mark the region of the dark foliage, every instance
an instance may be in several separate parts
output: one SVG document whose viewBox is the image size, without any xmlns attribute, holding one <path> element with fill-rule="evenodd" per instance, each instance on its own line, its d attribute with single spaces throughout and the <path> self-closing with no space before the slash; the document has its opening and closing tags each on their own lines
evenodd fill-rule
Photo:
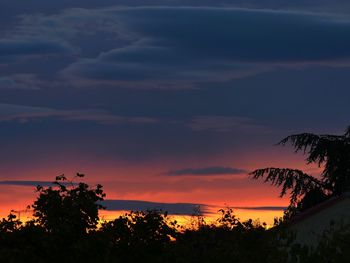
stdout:
<svg viewBox="0 0 350 263">
<path fill-rule="evenodd" d="M 156 211 L 137 211 L 128 213 L 108 222 L 104 222 L 99 225 L 98 210 L 103 207 L 98 203 L 105 197 L 101 185 L 91 188 L 85 183 L 63 183 L 67 179 L 61 175 L 55 182 L 56 187 L 37 187 L 38 197 L 33 206 L 33 220 L 23 223 L 13 214 L 0 221 L 0 262 L 16 263 L 21 262 L 33 262 L 37 263 L 48 262 L 97 262 L 102 263 L 155 262 L 173 262 L 177 263 L 206 262 L 270 263 L 285 262 L 298 258 L 307 263 L 317 259 L 317 262 L 348 262 L 349 256 L 346 251 L 350 236 L 343 232 L 331 240 L 327 240 L 321 244 L 322 252 L 312 251 L 299 247 L 291 247 L 292 237 L 283 230 L 283 224 L 276 220 L 277 226 L 271 229 L 267 229 L 265 224 L 249 220 L 242 222 L 235 215 L 233 210 L 229 208 L 220 210 L 221 216 L 216 223 L 208 224 L 200 214 L 194 217 L 197 222 L 194 227 L 186 228 L 180 227 L 177 222 L 170 219 L 166 212 Z M 340 261 L 327 261 L 329 257 L 327 253 L 332 253 L 337 250 L 336 258 Z"/>
<path fill-rule="evenodd" d="M 173 260 L 170 262 L 177 262 L 181 263 L 190 262 L 242 262 L 284 262 L 288 259 L 288 255 L 286 247 L 289 243 L 281 240 L 280 236 L 273 230 L 267 230 L 265 224 L 261 225 L 260 223 L 249 220 L 242 223 L 234 214 L 231 208 L 226 210 L 221 210 L 222 216 L 217 220 L 218 224 L 212 224 L 208 225 L 204 224 L 198 229 L 186 229 L 178 238 L 171 251 Z"/>
<path fill-rule="evenodd" d="M 176 238 L 178 234 L 176 221 L 170 221 L 167 217 L 167 213 L 161 213 L 161 211 L 147 211 L 145 212 L 137 211 L 135 212 L 131 212 L 112 221 L 104 223 L 99 230 L 98 234 L 103 241 L 106 242 L 105 246 L 107 249 L 105 256 L 106 262 L 115 262 L 116 257 L 117 258 L 123 259 L 124 262 L 135 262 L 145 260 L 145 259 L 152 260 L 165 253 L 166 249 L 170 246 L 172 240 Z"/>
<path fill-rule="evenodd" d="M 257 170 L 252 173 L 254 180 L 265 176 L 265 182 L 269 182 L 273 185 L 278 186 L 282 186 L 282 188 L 280 196 L 282 197 L 286 194 L 288 190 L 291 190 L 291 202 L 296 203 L 299 197 L 305 195 L 311 191 L 322 188 L 322 182 L 315 178 L 306 174 L 299 170 L 293 169 L 271 168 L 265 168 Z"/>
<path fill-rule="evenodd" d="M 37 186 L 38 197 L 32 206 L 33 210 L 33 220 L 23 223 L 18 220 L 15 215 L 11 214 L 0 222 L 0 262 L 100 262 L 104 263 L 125 262 L 215 262 L 219 260 L 224 262 L 230 259 L 234 259 L 238 262 L 272 262 L 273 257 L 284 257 L 283 251 L 275 248 L 276 239 L 271 231 L 266 231 L 265 225 L 256 224 L 251 221 L 241 222 L 235 216 L 232 209 L 221 210 L 222 216 L 216 224 L 207 225 L 202 216 L 197 215 L 197 228 L 184 229 L 168 217 L 167 213 L 159 211 L 131 212 L 108 222 L 104 222 L 98 227 L 99 220 L 98 210 L 103 208 L 99 203 L 104 197 L 102 186 L 98 185 L 94 188 L 90 188 L 87 184 L 68 182 L 64 176 L 58 176 L 52 187 Z M 270 256 L 261 258 L 258 253 L 265 253 Z M 84 177 L 78 173 L 77 178 Z"/>
<path fill-rule="evenodd" d="M 36 187 L 39 196 L 32 206 L 36 220 L 47 231 L 55 234 L 71 236 L 75 238 L 84 235 L 88 231 L 95 229 L 98 223 L 98 209 L 104 208 L 97 201 L 102 201 L 105 196 L 101 185 L 97 185 L 95 189 L 89 189 L 88 185 L 80 182 L 76 187 L 72 182 L 70 187 L 61 182 L 68 180 L 63 176 L 57 176 L 54 184 L 58 186 L 55 188 L 51 187 L 45 188 L 41 186 Z M 81 174 L 77 174 L 77 177 L 85 177 Z"/>
<path fill-rule="evenodd" d="M 290 199 L 291 203 L 286 215 L 286 220 L 297 213 L 305 210 L 331 197 L 340 195 L 350 190 L 350 129 L 348 128 L 344 135 L 318 135 L 307 133 L 292 135 L 285 138 L 278 144 L 285 145 L 289 143 L 293 146 L 296 152 L 301 152 L 307 156 L 306 159 L 307 164 L 315 163 L 323 169 L 319 179 L 309 175 L 299 170 L 287 168 L 267 168 L 255 170 L 251 174 L 254 179 L 264 178 L 265 182 L 269 182 L 273 185 L 282 187 L 280 196 L 283 196 L 290 192 Z"/>
</svg>

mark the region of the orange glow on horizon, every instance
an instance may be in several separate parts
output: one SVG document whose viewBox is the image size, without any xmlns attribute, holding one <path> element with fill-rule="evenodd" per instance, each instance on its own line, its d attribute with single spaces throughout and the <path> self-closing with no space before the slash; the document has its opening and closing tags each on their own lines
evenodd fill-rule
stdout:
<svg viewBox="0 0 350 263">
<path fill-rule="evenodd" d="M 53 181 L 54 177 L 64 173 L 69 178 L 77 172 L 81 172 L 87 174 L 83 180 L 93 187 L 98 183 L 103 185 L 108 199 L 119 200 L 134 200 L 170 203 L 188 203 L 209 205 L 224 209 L 226 206 L 241 207 L 288 206 L 288 198 L 279 198 L 280 189 L 259 181 L 251 180 L 247 174 L 200 176 L 172 176 L 166 175 L 166 171 L 194 167 L 203 167 L 203 163 L 207 166 L 220 166 L 235 167 L 249 171 L 259 168 L 272 166 L 277 167 L 291 167 L 301 169 L 312 174 L 319 174 L 320 168 L 313 166 L 306 166 L 302 155 L 291 153 L 290 149 L 280 150 L 279 146 L 268 152 L 263 154 L 259 150 L 251 152 L 243 152 L 235 162 L 235 155 L 214 156 L 209 160 L 204 160 L 195 157 L 184 160 L 164 160 L 156 162 L 141 163 L 137 164 L 124 161 L 102 161 L 97 158 L 92 162 L 74 160 L 69 160 L 65 163 L 66 171 L 61 171 L 58 167 L 62 167 L 61 162 L 55 165 L 44 164 L 37 169 L 28 170 L 25 177 L 21 176 L 23 168 L 16 167 L 2 180 L 18 180 Z M 12 209 L 18 211 L 23 210 L 36 199 L 35 186 L 0 185 L 0 217 L 6 217 Z M 250 218 L 255 219 L 260 218 L 260 222 L 272 223 L 274 218 L 282 215 L 282 211 L 236 210 L 238 216 L 243 220 Z M 106 217 L 118 213 L 105 211 L 102 215 Z M 205 216 L 218 218 L 216 212 Z"/>
<path fill-rule="evenodd" d="M 257 221 L 261 223 L 266 223 L 269 227 L 273 226 L 274 220 L 275 218 L 279 218 L 283 216 L 283 210 L 277 210 L 273 211 L 269 210 L 240 209 L 233 209 L 235 215 L 241 222 L 250 219 Z M 179 225 L 186 227 L 190 227 L 196 225 L 198 216 L 196 215 L 169 215 L 168 218 L 171 221 L 176 220 Z M 117 218 L 131 211 L 112 211 L 100 210 L 100 221 L 110 221 Z M 210 213 L 205 213 L 201 216 L 207 224 L 216 223 L 217 219 L 219 219 L 221 215 L 216 208 L 212 208 Z"/>
<path fill-rule="evenodd" d="M 283 216 L 283 210 L 266 210 L 260 209 L 258 210 L 253 208 L 251 209 L 247 208 L 243 209 L 238 208 L 234 208 L 234 213 L 236 217 L 243 221 L 250 219 L 257 221 L 261 223 L 265 223 L 269 226 L 273 226 L 274 218 L 278 218 Z M 0 218 L 6 218 L 11 211 L 23 222 L 28 221 L 32 219 L 32 210 L 28 209 L 19 206 L 14 209 L 4 209 L 0 211 Z M 190 227 L 196 225 L 198 216 L 194 211 L 193 215 L 175 215 L 171 214 L 167 216 L 170 221 L 176 220 L 179 225 L 186 227 Z M 207 224 L 211 224 L 216 222 L 221 216 L 219 209 L 223 208 L 224 209 L 228 207 L 211 206 L 207 211 L 203 212 L 200 216 L 204 219 Z M 126 210 L 122 211 L 100 210 L 99 212 L 100 222 L 110 221 L 131 212 Z"/>
<path fill-rule="evenodd" d="M 250 219 L 254 221 L 262 223 L 266 223 L 268 227 L 273 226 L 274 218 L 278 218 L 283 216 L 283 210 L 274 211 L 266 210 L 240 209 L 234 209 L 234 213 L 236 217 L 240 219 L 241 222 Z M 196 227 L 198 223 L 198 216 L 194 215 L 168 215 L 168 220 L 172 221 L 176 220 L 179 225 L 188 228 Z M 100 222 L 104 222 L 109 221 L 116 219 L 120 216 L 125 215 L 131 211 L 114 211 L 100 210 L 99 214 Z M 221 215 L 217 210 L 213 209 L 214 210 L 209 213 L 201 215 L 207 224 L 215 224 Z M 23 209 L 24 210 L 14 210 L 13 212 L 23 223 L 32 219 L 32 211 Z M 2 213 L 0 216 L 2 218 L 6 218 L 9 213 Z"/>
</svg>

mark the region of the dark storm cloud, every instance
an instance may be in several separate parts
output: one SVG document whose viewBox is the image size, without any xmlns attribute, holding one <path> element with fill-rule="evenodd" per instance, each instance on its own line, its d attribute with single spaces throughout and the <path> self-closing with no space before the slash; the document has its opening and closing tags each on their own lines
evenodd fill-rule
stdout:
<svg viewBox="0 0 350 263">
<path fill-rule="evenodd" d="M 230 167 L 213 166 L 213 167 L 193 168 L 188 168 L 176 170 L 169 171 L 167 174 L 171 176 L 182 176 L 191 175 L 202 176 L 223 175 L 242 174 L 247 173 L 247 171 L 242 169 Z"/>
<path fill-rule="evenodd" d="M 191 215 L 198 214 L 198 212 L 203 213 L 203 214 L 208 213 L 208 206 L 203 204 L 183 203 L 163 203 L 151 202 L 135 200 L 104 200 L 102 203 L 103 206 L 105 206 L 107 210 L 116 211 L 139 211 L 156 210 L 160 210 L 164 212 L 168 212 L 169 214 L 184 215 Z"/>
</svg>

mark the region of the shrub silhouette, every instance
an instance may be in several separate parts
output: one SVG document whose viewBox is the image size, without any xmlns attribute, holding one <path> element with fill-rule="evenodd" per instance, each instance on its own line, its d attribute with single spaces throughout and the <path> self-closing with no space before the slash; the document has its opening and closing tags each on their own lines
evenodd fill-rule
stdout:
<svg viewBox="0 0 350 263">
<path fill-rule="evenodd" d="M 36 187 L 39 194 L 37 199 L 32 206 L 34 213 L 33 215 L 36 221 L 41 226 L 47 231 L 51 233 L 68 236 L 79 237 L 86 235 L 88 231 L 95 229 L 99 221 L 98 210 L 104 207 L 97 202 L 102 201 L 105 196 L 101 185 L 97 185 L 95 189 L 90 189 L 88 185 L 81 182 L 77 185 L 71 182 L 67 184 L 63 182 L 67 181 L 66 177 L 64 175 L 56 177 L 54 184 L 57 186 L 56 188 L 50 187 L 45 188 L 41 186 Z M 77 177 L 81 178 L 85 175 L 77 173 Z"/>
</svg>

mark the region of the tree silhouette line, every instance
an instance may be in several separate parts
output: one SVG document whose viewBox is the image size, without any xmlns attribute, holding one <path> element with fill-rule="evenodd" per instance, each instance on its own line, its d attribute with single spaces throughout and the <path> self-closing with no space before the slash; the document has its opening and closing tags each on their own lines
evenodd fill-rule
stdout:
<svg viewBox="0 0 350 263">
<path fill-rule="evenodd" d="M 281 141 L 282 145 L 291 142 L 296 152 L 303 151 L 307 156 L 307 163 L 315 162 L 324 168 L 320 178 L 313 177 L 299 170 L 292 169 L 270 168 L 260 169 L 251 173 L 254 179 L 264 178 L 265 182 L 282 187 L 281 196 L 290 193 L 290 204 L 283 218 L 275 220 L 275 226 L 269 229 L 263 224 L 253 220 L 241 221 L 230 208 L 218 210 L 222 214 L 215 223 L 206 223 L 203 217 L 197 216 L 197 228 L 181 226 L 165 212 L 155 210 L 147 211 L 132 211 L 110 221 L 100 222 L 99 210 L 105 208 L 100 204 L 106 196 L 101 185 L 91 187 L 85 183 L 69 181 L 64 175 L 56 177 L 52 187 L 37 186 L 38 197 L 31 206 L 34 218 L 24 223 L 13 213 L 0 221 L 0 262 L 99 262 L 103 263 L 126 262 L 176 262 L 180 263 L 195 262 L 260 262 L 264 263 L 285 262 L 350 262 L 350 227 L 348 226 L 327 236 L 315 249 L 295 244 L 293 233 L 289 232 L 286 223 L 299 213 L 329 198 L 343 194 L 349 189 L 350 159 L 350 129 L 345 134 L 341 136 L 329 135 L 300 134 L 290 136 Z M 82 179 L 84 175 L 78 173 L 73 180 Z"/>
</svg>

